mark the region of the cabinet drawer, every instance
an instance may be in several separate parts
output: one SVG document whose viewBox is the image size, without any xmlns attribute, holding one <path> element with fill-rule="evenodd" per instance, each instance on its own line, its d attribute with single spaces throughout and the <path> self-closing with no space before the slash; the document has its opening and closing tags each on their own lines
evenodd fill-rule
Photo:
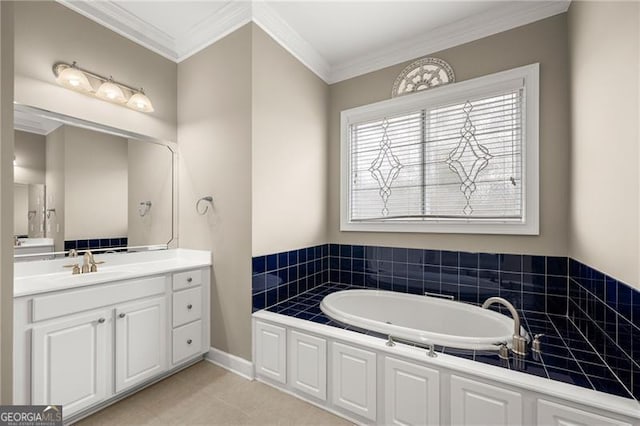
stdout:
<svg viewBox="0 0 640 426">
<path fill-rule="evenodd" d="M 174 364 L 178 363 L 202 352 L 202 321 L 196 321 L 196 322 L 177 328 L 173 330 L 173 347 L 172 356 Z"/>
<path fill-rule="evenodd" d="M 178 290 L 198 286 L 202 284 L 202 270 L 192 270 L 173 274 L 173 290 Z"/>
<path fill-rule="evenodd" d="M 36 322 L 70 314 L 115 304 L 164 293 L 165 289 L 166 278 L 163 276 L 150 278 L 126 281 L 115 284 L 94 286 L 77 290 L 60 292 L 50 295 L 33 297 L 32 321 Z"/>
<path fill-rule="evenodd" d="M 173 294 L 173 327 L 177 327 L 201 318 L 202 292 L 201 287 L 194 288 L 180 291 Z"/>
</svg>

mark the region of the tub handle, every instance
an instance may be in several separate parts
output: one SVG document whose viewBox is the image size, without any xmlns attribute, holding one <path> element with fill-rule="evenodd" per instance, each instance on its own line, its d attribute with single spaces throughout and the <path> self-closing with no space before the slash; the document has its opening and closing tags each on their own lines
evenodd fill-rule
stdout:
<svg viewBox="0 0 640 426">
<path fill-rule="evenodd" d="M 388 339 L 386 343 L 385 342 L 386 346 L 390 347 L 394 347 L 396 345 L 391 335 L 388 335 Z"/>
<path fill-rule="evenodd" d="M 453 295 L 449 295 L 437 293 L 429 292 L 424 292 L 424 295 L 427 296 L 441 298 L 441 299 L 454 300 L 454 296 Z"/>
<path fill-rule="evenodd" d="M 435 351 L 435 345 L 432 343 L 428 343 L 427 345 L 428 347 L 427 356 L 433 358 L 437 357 L 437 353 Z"/>
</svg>

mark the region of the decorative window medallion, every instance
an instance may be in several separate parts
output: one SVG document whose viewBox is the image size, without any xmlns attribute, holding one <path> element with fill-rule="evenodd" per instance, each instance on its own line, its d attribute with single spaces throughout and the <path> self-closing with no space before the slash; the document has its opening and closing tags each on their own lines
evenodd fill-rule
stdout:
<svg viewBox="0 0 640 426">
<path fill-rule="evenodd" d="M 396 79 L 392 91 L 392 97 L 413 93 L 441 85 L 455 82 L 455 76 L 452 67 L 446 62 L 440 59 L 432 57 L 428 57 L 414 61 L 404 69 Z"/>
</svg>

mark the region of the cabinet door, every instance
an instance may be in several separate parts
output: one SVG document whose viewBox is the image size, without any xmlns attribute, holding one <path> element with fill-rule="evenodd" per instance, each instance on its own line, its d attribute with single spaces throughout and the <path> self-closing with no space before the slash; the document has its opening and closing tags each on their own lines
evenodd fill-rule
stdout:
<svg viewBox="0 0 640 426">
<path fill-rule="evenodd" d="M 451 380 L 451 424 L 460 425 L 493 425 L 516 426 L 522 424 L 522 394 L 498 387 L 452 375 Z"/>
<path fill-rule="evenodd" d="M 327 367 L 326 352 L 326 340 L 305 334 L 292 330 L 290 343 L 291 353 L 291 383 L 294 388 L 300 391 L 324 401 L 326 400 Z"/>
<path fill-rule="evenodd" d="M 547 426 L 632 426 L 628 423 L 624 422 L 592 413 L 544 400 L 539 400 L 537 406 L 537 424 Z"/>
<path fill-rule="evenodd" d="M 111 362 L 110 352 L 112 331 L 110 311 L 102 310 L 86 314 L 60 319 L 32 328 L 32 404 L 39 405 L 60 404 L 64 406 L 64 415 L 68 416 L 101 401 L 108 396 L 107 379 Z"/>
<path fill-rule="evenodd" d="M 168 328 L 166 310 L 166 301 L 164 297 L 157 297 L 118 307 L 115 312 L 116 332 L 116 363 L 115 367 L 116 377 L 116 393 L 143 381 L 162 372 L 166 369 L 166 354 L 167 350 L 166 335 Z"/>
<path fill-rule="evenodd" d="M 258 321 L 256 323 L 256 373 L 281 383 L 286 383 L 286 332 L 285 328 Z"/>
<path fill-rule="evenodd" d="M 376 409 L 376 353 L 335 342 L 332 346 L 332 400 L 335 405 L 375 422 L 377 416 Z"/>
<path fill-rule="evenodd" d="M 385 358 L 385 424 L 404 425 L 440 425 L 439 406 L 439 372 L 435 370 L 392 358 Z"/>
</svg>

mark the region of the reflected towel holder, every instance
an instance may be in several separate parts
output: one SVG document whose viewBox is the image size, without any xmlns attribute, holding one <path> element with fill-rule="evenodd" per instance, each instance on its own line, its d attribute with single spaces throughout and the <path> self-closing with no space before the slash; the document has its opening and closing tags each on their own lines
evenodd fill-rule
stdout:
<svg viewBox="0 0 640 426">
<path fill-rule="evenodd" d="M 210 204 L 212 208 L 213 206 L 213 197 L 211 196 L 207 196 L 200 198 L 196 203 L 196 210 L 199 215 L 205 215 L 209 210 L 209 205 L 205 204 L 203 209 L 201 209 L 201 203 L 205 202 Z"/>
<path fill-rule="evenodd" d="M 144 201 L 139 203 L 138 212 L 141 218 L 147 215 L 150 211 L 152 206 L 152 202 L 150 201 Z"/>
</svg>

